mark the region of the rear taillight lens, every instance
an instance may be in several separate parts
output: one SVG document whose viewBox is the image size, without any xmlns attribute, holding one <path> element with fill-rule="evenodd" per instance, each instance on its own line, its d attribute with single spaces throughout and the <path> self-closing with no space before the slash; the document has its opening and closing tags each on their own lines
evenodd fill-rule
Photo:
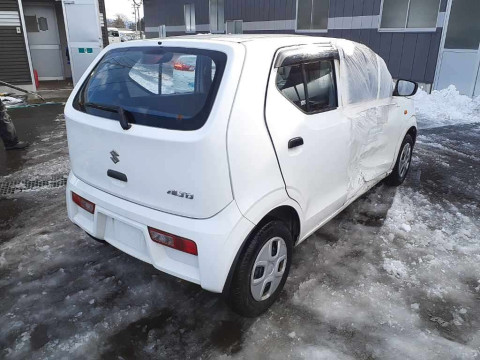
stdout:
<svg viewBox="0 0 480 360">
<path fill-rule="evenodd" d="M 195 70 L 195 66 L 188 65 L 184 63 L 179 62 L 175 62 L 174 64 L 174 68 L 175 70 L 184 71 L 193 71 Z"/>
<path fill-rule="evenodd" d="M 94 214 L 95 210 L 95 205 L 94 203 L 87 200 L 77 194 L 73 192 L 72 193 L 72 199 L 74 203 L 88 212 L 92 214 Z"/>
<path fill-rule="evenodd" d="M 149 227 L 148 229 L 151 239 L 155 242 L 174 249 L 194 255 L 198 255 L 196 243 L 194 241 L 187 239 Z"/>
</svg>

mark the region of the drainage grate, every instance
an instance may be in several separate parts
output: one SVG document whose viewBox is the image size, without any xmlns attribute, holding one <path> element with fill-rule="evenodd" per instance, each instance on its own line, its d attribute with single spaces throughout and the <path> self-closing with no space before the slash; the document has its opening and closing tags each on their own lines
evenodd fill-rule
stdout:
<svg viewBox="0 0 480 360">
<path fill-rule="evenodd" d="M 45 180 L 17 180 L 0 182 L 0 196 L 4 196 L 26 191 L 38 191 L 42 190 L 62 187 L 66 185 L 67 181 L 67 175 L 61 175 Z"/>
</svg>

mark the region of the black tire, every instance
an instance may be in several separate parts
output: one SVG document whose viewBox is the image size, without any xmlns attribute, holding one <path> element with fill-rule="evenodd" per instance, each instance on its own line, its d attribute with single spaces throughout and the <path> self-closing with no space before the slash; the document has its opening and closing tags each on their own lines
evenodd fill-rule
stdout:
<svg viewBox="0 0 480 360">
<path fill-rule="evenodd" d="M 286 225 L 280 221 L 275 220 L 269 222 L 264 225 L 255 233 L 251 237 L 238 260 L 234 273 L 230 287 L 226 295 L 226 301 L 233 311 L 245 317 L 255 317 L 265 312 L 276 300 L 279 296 L 287 279 L 292 259 L 293 247 L 293 241 L 292 236 Z M 258 301 L 254 299 L 251 292 L 250 283 L 254 264 L 260 251 L 267 242 L 277 236 L 285 241 L 287 256 L 284 273 L 277 288 L 269 297 L 264 300 Z"/>
<path fill-rule="evenodd" d="M 87 232 L 85 232 L 89 237 L 96 241 L 100 243 L 104 244 L 108 243 L 106 241 L 95 237 L 91 235 Z"/>
<path fill-rule="evenodd" d="M 408 174 L 410 168 L 412 155 L 413 154 L 414 142 L 412 136 L 409 134 L 407 134 L 404 139 L 401 145 L 400 149 L 395 165 L 391 174 L 385 179 L 385 183 L 390 186 L 398 186 L 402 184 Z M 401 160 L 404 149 L 409 145 L 411 150 L 408 159 L 408 166 L 405 172 L 402 175 L 402 171 L 401 164 L 402 164 Z"/>
</svg>

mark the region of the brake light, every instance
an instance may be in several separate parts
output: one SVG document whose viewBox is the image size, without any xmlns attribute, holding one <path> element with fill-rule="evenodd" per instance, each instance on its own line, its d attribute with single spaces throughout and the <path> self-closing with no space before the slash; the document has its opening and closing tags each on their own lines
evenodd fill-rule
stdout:
<svg viewBox="0 0 480 360">
<path fill-rule="evenodd" d="M 152 240 L 153 241 L 162 245 L 173 248 L 180 251 L 188 253 L 194 255 L 198 255 L 197 247 L 195 242 L 191 240 L 187 239 L 149 227 L 148 226 L 149 233 Z"/>
<path fill-rule="evenodd" d="M 87 200 L 77 194 L 73 192 L 72 193 L 72 199 L 74 203 L 88 212 L 92 214 L 94 214 L 95 210 L 95 205 L 94 203 Z"/>
<path fill-rule="evenodd" d="M 184 63 L 180 62 L 175 62 L 174 64 L 174 68 L 175 70 L 184 71 L 193 71 L 195 70 L 195 66 L 188 65 Z"/>
</svg>

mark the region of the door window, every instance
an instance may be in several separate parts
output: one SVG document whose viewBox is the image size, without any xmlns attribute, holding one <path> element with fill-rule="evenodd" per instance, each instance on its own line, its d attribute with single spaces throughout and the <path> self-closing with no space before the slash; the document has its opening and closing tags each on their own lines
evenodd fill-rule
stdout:
<svg viewBox="0 0 480 360">
<path fill-rule="evenodd" d="M 478 18 L 480 11 L 480 1 L 476 0 L 465 0 L 461 1 L 455 1 L 452 5 L 445 43 L 445 49 L 463 49 L 478 50 L 480 43 L 480 22 Z"/>
<path fill-rule="evenodd" d="M 321 60 L 307 63 L 280 67 L 279 66 L 276 79 L 276 86 L 283 96 L 304 112 L 309 113 L 315 113 L 330 110 L 337 108 L 337 96 L 334 67 L 333 61 L 329 60 Z"/>
</svg>

